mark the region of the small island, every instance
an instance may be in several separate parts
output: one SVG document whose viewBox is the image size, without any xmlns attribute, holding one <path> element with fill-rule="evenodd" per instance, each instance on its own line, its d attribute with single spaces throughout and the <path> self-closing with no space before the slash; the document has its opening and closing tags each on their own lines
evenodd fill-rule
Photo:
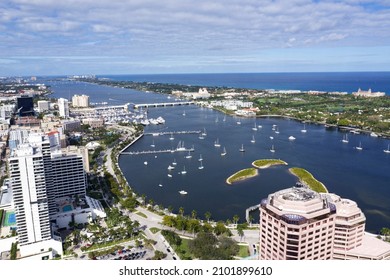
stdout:
<svg viewBox="0 0 390 280">
<path fill-rule="evenodd" d="M 301 168 L 294 167 L 289 169 L 289 172 L 299 178 L 300 181 L 305 184 L 311 189 L 319 193 L 328 193 L 328 191 L 324 184 L 314 178 L 312 174 L 306 170 L 302 168 Z"/>
<path fill-rule="evenodd" d="M 228 178 L 226 179 L 226 183 L 230 185 L 235 182 L 244 180 L 258 175 L 258 170 L 255 168 L 248 168 L 239 171 L 232 175 Z"/>
<path fill-rule="evenodd" d="M 275 159 L 259 159 L 261 160 L 257 160 L 253 162 L 252 161 L 252 166 L 257 167 L 255 168 L 265 169 L 271 167 L 269 166 L 278 165 L 288 165 L 286 161 Z"/>
</svg>

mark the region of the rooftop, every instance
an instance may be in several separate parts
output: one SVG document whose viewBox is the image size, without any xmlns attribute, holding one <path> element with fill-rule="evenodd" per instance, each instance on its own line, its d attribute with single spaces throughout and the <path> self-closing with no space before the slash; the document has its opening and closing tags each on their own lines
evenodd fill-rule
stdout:
<svg viewBox="0 0 390 280">
<path fill-rule="evenodd" d="M 382 241 L 375 236 L 366 233 L 363 237 L 363 241 L 361 246 L 345 252 L 346 254 L 351 255 L 357 255 L 369 258 L 380 258 L 381 256 L 388 255 L 390 254 L 390 243 Z M 335 252 L 340 252 L 339 250 L 335 250 Z"/>
</svg>

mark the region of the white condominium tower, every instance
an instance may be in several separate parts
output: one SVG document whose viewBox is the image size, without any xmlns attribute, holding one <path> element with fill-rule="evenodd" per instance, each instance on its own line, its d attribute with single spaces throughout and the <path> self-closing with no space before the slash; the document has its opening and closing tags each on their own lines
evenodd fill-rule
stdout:
<svg viewBox="0 0 390 280">
<path fill-rule="evenodd" d="M 72 98 L 72 106 L 75 107 L 89 107 L 89 96 L 85 95 L 74 95 Z"/>
<path fill-rule="evenodd" d="M 15 213 L 18 229 L 18 236 L 21 255 L 24 256 L 24 249 L 31 245 L 51 239 L 47 194 L 44 167 L 44 156 L 41 147 L 33 147 L 31 144 L 21 144 L 15 153 L 9 160 L 10 174 L 12 186 L 15 209 Z M 26 254 L 28 256 L 28 248 Z"/>
<path fill-rule="evenodd" d="M 58 101 L 59 113 L 60 117 L 64 117 L 65 118 L 69 117 L 69 107 L 68 100 L 63 98 L 59 98 Z"/>
<path fill-rule="evenodd" d="M 259 258 L 264 260 L 277 259 L 291 260 L 316 259 L 390 259 L 390 244 L 380 240 L 373 236 L 365 233 L 365 216 L 354 201 L 341 198 L 335 194 L 319 193 L 302 186 L 298 186 L 279 191 L 270 195 L 261 201 L 260 208 L 260 239 Z"/>
</svg>

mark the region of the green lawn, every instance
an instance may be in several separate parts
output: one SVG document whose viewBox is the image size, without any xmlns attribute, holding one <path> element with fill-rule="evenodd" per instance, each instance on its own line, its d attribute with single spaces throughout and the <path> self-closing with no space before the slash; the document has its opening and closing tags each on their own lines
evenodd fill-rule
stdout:
<svg viewBox="0 0 390 280">
<path fill-rule="evenodd" d="M 261 160 L 257 160 L 252 163 L 253 166 L 259 168 L 267 168 L 273 165 L 287 165 L 287 162 L 283 161 L 284 160 L 272 159 L 259 159 Z"/>
<path fill-rule="evenodd" d="M 180 259 L 184 260 L 193 259 L 193 257 L 190 253 L 188 247 L 188 245 L 189 239 L 183 239 L 182 237 L 182 241 L 180 246 L 176 248 L 174 248 L 176 253 L 179 255 Z"/>
<path fill-rule="evenodd" d="M 146 215 L 143 213 L 138 211 L 134 213 L 144 218 L 148 218 L 147 215 Z"/>
<path fill-rule="evenodd" d="M 324 185 L 319 181 L 315 179 L 311 173 L 306 170 L 302 168 L 301 168 L 293 167 L 295 168 L 290 168 L 289 171 L 294 175 L 298 177 L 300 181 L 308 185 L 310 189 L 320 193 L 327 193 L 328 191 Z"/>
<path fill-rule="evenodd" d="M 153 228 L 150 228 L 150 231 L 154 234 L 155 234 L 160 231 L 162 230 L 160 229 L 155 227 L 151 227 Z"/>
<path fill-rule="evenodd" d="M 256 176 L 258 174 L 258 170 L 255 168 L 248 168 L 239 171 L 229 177 L 226 181 L 229 184 L 231 184 L 237 181 L 244 180 L 248 178 Z"/>
<path fill-rule="evenodd" d="M 245 258 L 249 256 L 249 250 L 248 245 L 239 245 L 239 251 L 238 256 L 241 258 Z"/>
</svg>

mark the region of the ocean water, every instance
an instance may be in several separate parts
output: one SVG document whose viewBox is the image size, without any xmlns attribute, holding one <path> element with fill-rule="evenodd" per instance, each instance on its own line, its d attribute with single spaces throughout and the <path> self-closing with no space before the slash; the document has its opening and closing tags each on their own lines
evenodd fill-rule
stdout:
<svg viewBox="0 0 390 280">
<path fill-rule="evenodd" d="M 292 90 L 303 90 L 336 91 L 352 93 L 360 88 L 367 91 L 370 87 L 374 91 L 381 91 L 390 94 L 390 72 L 326 72 L 322 73 L 235 73 L 213 74 L 167 74 L 145 75 L 130 75 L 100 76 L 105 77 L 118 81 L 123 80 L 139 82 L 148 82 L 171 83 L 187 85 L 212 86 L 220 86 L 238 88 L 263 89 Z"/>
</svg>

